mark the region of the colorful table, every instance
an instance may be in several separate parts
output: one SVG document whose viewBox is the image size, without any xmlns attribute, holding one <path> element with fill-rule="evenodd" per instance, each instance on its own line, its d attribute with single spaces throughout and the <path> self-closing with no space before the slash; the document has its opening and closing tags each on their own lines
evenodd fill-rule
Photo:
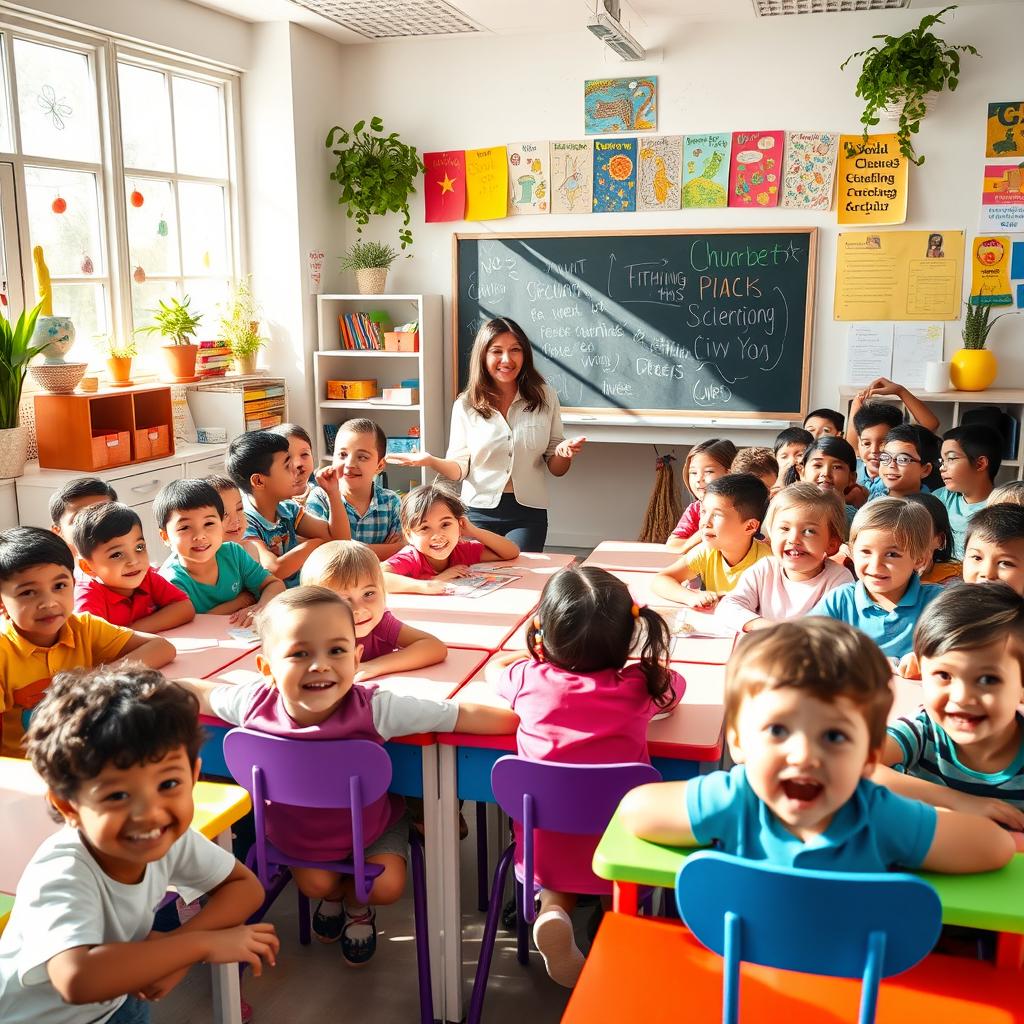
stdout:
<svg viewBox="0 0 1024 1024">
<path fill-rule="evenodd" d="M 670 551 L 662 544 L 627 541 L 604 541 L 595 548 L 583 564 L 613 570 L 659 572 L 671 565 L 680 557 L 680 553 Z"/>
</svg>

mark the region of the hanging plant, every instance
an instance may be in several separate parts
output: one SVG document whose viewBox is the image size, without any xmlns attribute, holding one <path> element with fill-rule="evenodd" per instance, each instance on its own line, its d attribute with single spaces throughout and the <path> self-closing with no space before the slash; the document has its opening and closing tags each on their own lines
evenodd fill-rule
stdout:
<svg viewBox="0 0 1024 1024">
<path fill-rule="evenodd" d="M 896 134 L 901 153 L 917 165 L 923 164 L 925 157 L 916 155 L 912 136 L 918 133 L 921 121 L 926 113 L 926 97 L 945 88 L 955 92 L 959 81 L 961 52 L 981 56 L 973 45 L 951 45 L 927 30 L 942 21 L 942 15 L 956 9 L 955 4 L 923 18 L 917 27 L 899 36 L 875 35 L 882 43 L 851 55 L 839 66 L 842 71 L 853 59 L 864 58 L 855 94 L 866 102 L 861 118 L 866 142 L 869 128 L 879 124 L 878 111 L 888 106 L 901 106 Z"/>
<path fill-rule="evenodd" d="M 366 120 L 359 120 L 350 131 L 334 126 L 326 138 L 326 147 L 331 149 L 337 140 L 339 146 L 331 150 L 339 161 L 329 177 L 342 189 L 338 204 L 347 206 L 346 216 L 357 221 L 357 234 L 368 224 L 370 216 L 383 216 L 390 212 L 403 214 L 403 226 L 398 232 L 401 250 L 412 244 L 411 217 L 408 202 L 410 196 L 416 192 L 416 180 L 425 169 L 415 147 L 403 144 L 395 131 L 384 137 L 382 118 L 373 116 L 366 131 Z"/>
</svg>

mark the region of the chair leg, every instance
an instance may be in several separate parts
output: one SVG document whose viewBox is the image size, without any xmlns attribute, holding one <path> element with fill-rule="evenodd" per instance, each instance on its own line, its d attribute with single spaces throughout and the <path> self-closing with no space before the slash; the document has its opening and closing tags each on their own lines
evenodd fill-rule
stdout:
<svg viewBox="0 0 1024 1024">
<path fill-rule="evenodd" d="M 302 892 L 297 890 L 298 898 L 298 908 L 299 940 L 301 945 L 305 946 L 310 944 L 311 940 L 310 907 L 309 900 Z"/>
<path fill-rule="evenodd" d="M 471 997 L 465 1024 L 479 1024 L 482 1016 L 482 1011 L 501 908 L 506 876 L 514 854 L 515 845 L 511 844 L 503 853 L 497 864 L 492 884 L 490 898 Z"/>
<path fill-rule="evenodd" d="M 433 1008 L 426 893 L 426 881 L 424 860 L 423 841 L 417 830 L 414 828 L 410 830 L 410 846 L 413 882 L 414 924 L 415 940 L 416 944 L 421 1024 L 433 1024 Z"/>
<path fill-rule="evenodd" d="M 487 804 L 479 800 L 476 805 L 477 876 L 478 900 L 477 910 L 481 912 L 486 911 L 487 907 L 488 846 L 487 837 Z"/>
<path fill-rule="evenodd" d="M 522 965 L 528 965 L 530 948 L 529 941 L 528 925 L 522 910 L 524 900 L 523 887 L 517 879 L 515 885 L 516 925 L 517 953 L 517 961 Z"/>
</svg>

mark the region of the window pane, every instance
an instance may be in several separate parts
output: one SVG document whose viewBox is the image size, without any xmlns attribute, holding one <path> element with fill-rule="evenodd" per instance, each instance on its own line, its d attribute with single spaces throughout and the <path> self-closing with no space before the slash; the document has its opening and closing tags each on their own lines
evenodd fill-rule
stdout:
<svg viewBox="0 0 1024 1024">
<path fill-rule="evenodd" d="M 228 299 L 229 283 L 227 278 L 206 278 L 202 279 L 186 279 L 184 283 L 185 292 L 191 297 L 190 309 L 203 315 L 197 336 L 199 340 L 215 339 L 219 333 L 219 324 L 222 307 Z"/>
<path fill-rule="evenodd" d="M 172 297 L 182 297 L 177 280 L 147 280 L 141 284 L 132 279 L 132 305 L 134 329 L 137 330 L 152 323 L 152 310 L 156 309 L 160 300 L 167 301 Z M 139 335 L 137 339 L 140 349 L 155 349 L 165 343 L 159 335 Z"/>
<path fill-rule="evenodd" d="M 181 212 L 182 256 L 185 273 L 197 275 L 218 274 L 228 275 L 231 271 L 228 261 L 227 230 L 225 203 L 225 190 L 222 186 L 181 182 L 177 188 Z"/>
<path fill-rule="evenodd" d="M 165 74 L 126 63 L 118 63 L 118 70 L 124 163 L 127 167 L 169 171 L 174 171 L 170 105 Z"/>
<path fill-rule="evenodd" d="M 178 172 L 213 177 L 227 177 L 227 152 L 223 94 L 219 87 L 175 76 L 173 80 L 175 136 L 177 150 Z"/>
<path fill-rule="evenodd" d="M 53 289 L 53 305 L 55 313 L 72 317 L 76 333 L 75 344 L 66 358 L 70 361 L 101 361 L 104 354 L 95 351 L 95 335 L 107 333 L 110 329 L 108 323 L 105 290 L 103 284 L 54 284 Z"/>
<path fill-rule="evenodd" d="M 88 58 L 85 54 L 15 38 L 14 46 L 22 151 L 27 154 L 99 163 L 100 156 L 95 91 Z"/>
<path fill-rule="evenodd" d="M 0 148 L 8 152 L 14 152 L 12 125 L 12 113 L 10 107 L 9 90 L 6 63 L 0 70 Z M 0 36 L 1 41 L 6 37 Z"/>
<path fill-rule="evenodd" d="M 177 221 L 173 191 L 169 182 L 149 179 L 128 178 L 125 182 L 127 219 L 131 268 L 133 272 L 140 266 L 147 275 L 176 275 L 180 272 L 177 232 Z M 135 191 L 142 195 L 143 205 L 136 207 L 129 199 Z"/>
<path fill-rule="evenodd" d="M 105 274 L 105 262 L 100 230 L 96 176 L 88 172 L 26 167 L 25 172 L 28 203 L 29 231 L 32 245 L 43 245 L 46 262 L 51 276 L 60 277 Z M 64 311 L 57 309 L 55 298 L 54 311 L 59 315 Z"/>
</svg>

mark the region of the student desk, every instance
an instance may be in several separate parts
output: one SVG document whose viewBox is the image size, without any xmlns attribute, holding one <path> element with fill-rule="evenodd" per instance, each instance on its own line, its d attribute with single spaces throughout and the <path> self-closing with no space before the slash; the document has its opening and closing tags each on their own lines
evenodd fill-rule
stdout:
<svg viewBox="0 0 1024 1024">
<path fill-rule="evenodd" d="M 681 557 L 681 552 L 668 551 L 664 544 L 624 541 L 604 541 L 595 548 L 582 565 L 599 567 L 609 570 L 658 572 L 668 567 Z"/>
<path fill-rule="evenodd" d="M 228 630 L 233 628 L 225 615 L 199 614 L 190 622 L 162 633 L 177 649 L 177 658 L 161 670 L 169 678 L 194 677 L 204 678 L 212 675 L 248 654 L 258 645 L 258 641 L 237 639 L 230 636 Z"/>
<path fill-rule="evenodd" d="M 15 758 L 0 758 L 0 827 L 5 838 L 4 856 L 0 868 L 0 932 L 5 927 L 14 903 L 13 893 L 22 872 L 41 841 L 62 827 L 50 817 L 44 799 L 46 787 L 29 762 Z M 194 790 L 195 813 L 192 827 L 227 850 L 231 850 L 231 825 L 251 810 L 249 794 L 239 786 L 199 781 Z M 241 1024 L 239 972 L 236 964 L 211 965 L 213 980 L 214 1020 L 220 1024 Z"/>
</svg>

